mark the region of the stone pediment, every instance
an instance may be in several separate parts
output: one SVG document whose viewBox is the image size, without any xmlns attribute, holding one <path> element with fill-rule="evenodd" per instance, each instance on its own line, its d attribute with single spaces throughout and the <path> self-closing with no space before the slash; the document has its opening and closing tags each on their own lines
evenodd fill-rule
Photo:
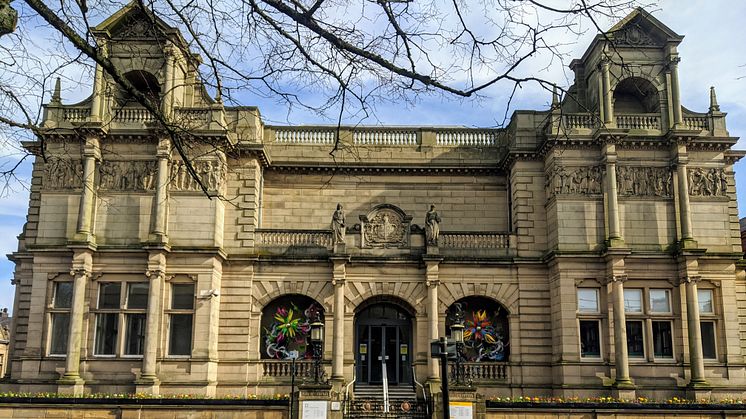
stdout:
<svg viewBox="0 0 746 419">
<path fill-rule="evenodd" d="M 374 207 L 371 211 L 364 215 L 360 215 L 361 227 L 360 225 L 361 243 L 361 247 L 366 248 L 409 248 L 411 215 L 408 215 L 398 207 L 388 204 L 381 204 Z"/>
<path fill-rule="evenodd" d="M 677 34 L 642 8 L 637 8 L 626 17 L 610 29 L 607 34 L 613 43 L 620 46 L 639 47 L 661 47 L 665 46 L 666 42 L 673 41 L 680 42 L 683 37 Z"/>
<path fill-rule="evenodd" d="M 168 35 L 177 33 L 176 29 L 172 27 L 160 18 L 154 15 L 140 6 L 138 2 L 133 1 L 111 16 L 92 30 L 97 33 L 105 33 L 112 38 L 129 39 L 162 39 Z"/>
</svg>

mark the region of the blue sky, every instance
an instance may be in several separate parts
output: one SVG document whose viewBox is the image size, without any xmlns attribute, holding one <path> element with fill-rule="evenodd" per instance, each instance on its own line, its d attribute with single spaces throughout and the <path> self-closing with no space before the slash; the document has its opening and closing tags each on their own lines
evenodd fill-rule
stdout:
<svg viewBox="0 0 746 419">
<path fill-rule="evenodd" d="M 679 49 L 682 60 L 679 69 L 683 105 L 694 111 L 707 111 L 709 86 L 715 86 L 722 111 L 728 113 L 727 121 L 730 135 L 746 137 L 746 56 L 743 43 L 746 38 L 746 1 L 710 0 L 663 0 L 658 3 L 659 10 L 653 12 L 655 16 L 678 33 L 686 36 Z M 410 104 L 380 105 L 375 110 L 375 117 L 361 122 L 365 124 L 499 126 L 506 111 L 505 106 L 508 91 L 497 89 L 476 100 L 457 100 L 441 97 L 426 98 Z M 28 193 L 24 183 L 15 183 L 0 196 L 0 253 L 4 255 L 13 252 L 17 247 L 16 237 L 22 230 L 28 203 Z M 288 114 L 286 106 L 270 99 L 247 96 L 242 99 L 244 105 L 258 105 L 266 123 L 332 123 L 308 112 L 294 111 Z M 512 109 L 544 109 L 551 99 L 546 92 L 534 86 L 526 86 L 517 93 Z M 0 307 L 12 307 L 14 290 L 10 283 L 14 265 L 5 258 L 0 258 Z M 746 216 L 746 161 L 741 161 L 735 166 L 740 216 Z M 568 69 L 559 63 L 549 69 L 537 71 L 538 76 L 562 83 L 571 77 Z M 589 32 L 567 49 L 573 57 L 580 57 L 593 35 Z M 28 181 L 30 167 L 28 163 L 21 166 L 20 177 Z M 746 140 L 741 140 L 735 148 L 746 149 Z"/>
</svg>

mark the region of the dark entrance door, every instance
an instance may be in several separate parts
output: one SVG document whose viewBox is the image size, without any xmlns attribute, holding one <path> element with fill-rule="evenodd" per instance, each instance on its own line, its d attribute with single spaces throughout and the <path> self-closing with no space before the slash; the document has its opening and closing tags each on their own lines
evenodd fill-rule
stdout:
<svg viewBox="0 0 746 419">
<path fill-rule="evenodd" d="M 378 304 L 367 308 L 360 313 L 357 318 L 357 337 L 356 341 L 357 373 L 359 383 L 379 385 L 383 383 L 384 371 L 389 385 L 406 384 L 411 383 L 411 317 L 400 308 L 391 304 Z"/>
</svg>

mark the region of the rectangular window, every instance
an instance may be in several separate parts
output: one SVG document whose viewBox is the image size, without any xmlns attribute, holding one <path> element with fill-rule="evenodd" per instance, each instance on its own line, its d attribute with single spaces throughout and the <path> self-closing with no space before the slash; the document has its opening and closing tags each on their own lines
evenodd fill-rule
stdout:
<svg viewBox="0 0 746 419">
<path fill-rule="evenodd" d="M 698 289 L 698 299 L 700 311 L 701 314 L 714 314 L 713 295 L 713 291 L 710 289 Z"/>
<path fill-rule="evenodd" d="M 700 323 L 701 331 L 702 343 L 702 347 L 703 357 L 706 359 L 716 359 L 717 357 L 716 349 L 715 328 L 715 322 L 706 321 Z"/>
<path fill-rule="evenodd" d="M 191 355 L 194 300 L 194 284 L 182 284 L 176 283 L 171 285 L 171 309 L 169 313 L 170 318 L 169 327 L 169 355 L 187 356 Z"/>
<path fill-rule="evenodd" d="M 149 287 L 148 283 L 142 282 L 134 282 L 128 284 L 128 288 L 127 299 L 126 305 L 127 309 L 147 309 L 148 299 L 148 295 Z"/>
<path fill-rule="evenodd" d="M 69 332 L 69 313 L 53 313 L 51 316 L 51 331 L 50 354 L 53 355 L 66 355 Z"/>
<path fill-rule="evenodd" d="M 95 355 L 116 355 L 116 350 L 118 334 L 118 313 L 103 313 L 97 315 L 96 328 L 95 351 Z"/>
<path fill-rule="evenodd" d="M 125 355 L 143 355 L 144 351 L 145 334 L 146 326 L 146 314 L 128 314 L 127 318 L 125 344 Z"/>
<path fill-rule="evenodd" d="M 580 335 L 581 357 L 586 358 L 601 358 L 600 344 L 599 321 L 597 320 L 582 320 L 579 322 L 580 326 Z"/>
<path fill-rule="evenodd" d="M 628 350 L 628 356 L 631 358 L 644 358 L 644 350 L 643 327 L 642 321 L 627 321 L 626 324 L 627 346 Z"/>
<path fill-rule="evenodd" d="M 577 290 L 578 308 L 578 312 L 588 312 L 595 313 L 599 312 L 599 296 L 598 289 L 592 288 L 580 288 Z"/>
<path fill-rule="evenodd" d="M 54 282 L 54 288 L 53 307 L 60 309 L 70 309 L 72 305 L 73 282 Z"/>
<path fill-rule="evenodd" d="M 118 283 L 100 283 L 99 292 L 98 309 L 119 309 L 120 307 L 121 283 L 117 282 Z"/>
<path fill-rule="evenodd" d="M 652 321 L 652 327 L 654 350 L 654 358 L 673 358 L 672 333 L 671 321 Z"/>
<path fill-rule="evenodd" d="M 642 313 L 642 289 L 624 289 L 624 304 L 625 312 L 630 313 Z"/>
<path fill-rule="evenodd" d="M 665 289 L 649 289 L 650 311 L 652 313 L 671 313 L 670 294 L 669 290 Z"/>
</svg>

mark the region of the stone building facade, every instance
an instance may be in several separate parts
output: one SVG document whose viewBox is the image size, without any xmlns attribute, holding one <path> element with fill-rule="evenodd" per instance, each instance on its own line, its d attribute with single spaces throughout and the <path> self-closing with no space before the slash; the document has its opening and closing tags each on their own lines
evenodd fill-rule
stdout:
<svg viewBox="0 0 746 419">
<path fill-rule="evenodd" d="M 707 112 L 689 111 L 680 102 L 677 47 L 683 38 L 640 9 L 592 42 L 583 56 L 571 63 L 576 83 L 547 110 L 515 112 L 507 128 L 270 126 L 264 123 L 256 107 L 229 107 L 210 98 L 196 79 L 197 62 L 176 30 L 142 13 L 134 3 L 93 29 L 115 66 L 144 93 L 158 99 L 168 125 L 118 91 L 110 77 L 98 67 L 91 97 L 78 104 L 63 105 L 58 90 L 45 107 L 45 141 L 25 144 L 28 149 L 45 155 L 35 160 L 27 224 L 14 254 L 16 290 L 10 364 L 10 386 L 22 391 L 194 393 L 208 395 L 286 393 L 290 385 L 289 358 L 298 356 L 300 372 L 309 371 L 307 332 L 314 317 L 326 324 L 323 356 L 326 373 L 340 395 L 380 383 L 439 391 L 440 370 L 429 354 L 431 341 L 447 334 L 455 321 L 464 324 L 465 367 L 479 392 L 488 395 L 601 395 L 666 397 L 746 394 L 746 282 L 741 257 L 733 164 L 744 154 L 730 149 L 738 139 L 729 135 L 713 90 Z M 176 137 L 185 148 L 187 160 L 174 148 Z M 337 140 L 339 151 L 328 155 Z"/>
<path fill-rule="evenodd" d="M 0 379 L 3 378 L 7 369 L 8 361 L 8 351 L 10 340 L 11 317 L 9 317 L 7 308 L 4 308 L 0 313 Z"/>
</svg>

